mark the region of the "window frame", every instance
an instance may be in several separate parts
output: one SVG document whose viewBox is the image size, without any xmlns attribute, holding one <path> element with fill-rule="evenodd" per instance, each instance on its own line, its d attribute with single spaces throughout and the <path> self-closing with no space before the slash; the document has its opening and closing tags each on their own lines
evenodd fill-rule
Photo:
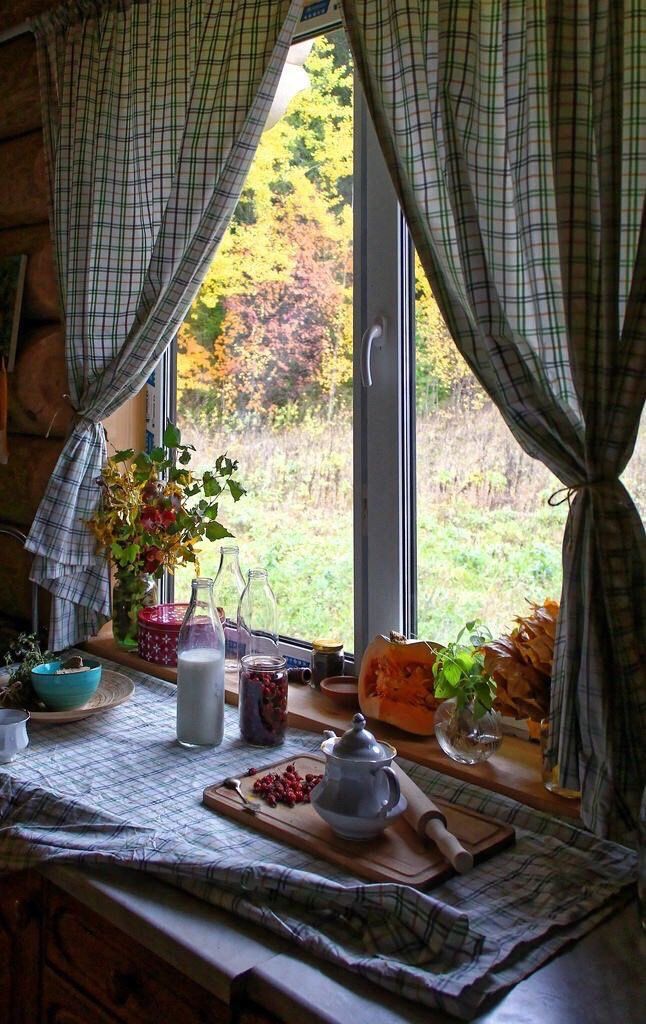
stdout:
<svg viewBox="0 0 646 1024">
<path fill-rule="evenodd" d="M 354 664 L 359 666 L 364 649 L 376 634 L 397 630 L 410 637 L 416 629 L 416 558 L 414 286 L 413 245 L 372 122 L 356 71 L 354 75 L 353 318 L 353 496 L 354 618 Z M 164 423 L 176 417 L 177 360 L 175 340 L 159 363 L 147 386 L 147 444 L 159 444 Z M 343 28 L 336 2 L 328 12 L 302 21 L 293 38 L 294 43 Z M 364 387 L 361 376 L 362 346 L 366 331 L 379 316 L 385 319 L 385 336 L 372 347 L 372 386 Z M 281 649 L 291 660 L 309 662 L 310 642 L 281 634 Z M 174 578 L 166 572 L 161 583 L 161 601 L 174 601 Z"/>
<path fill-rule="evenodd" d="M 415 470 L 414 336 L 414 292 L 412 243 L 360 86 L 355 79 L 354 315 L 353 420 L 354 454 L 354 504 L 355 654 L 357 661 L 374 635 L 394 629 L 409 636 L 416 627 L 416 521 L 414 476 Z M 373 344 L 370 364 L 372 384 L 366 387 L 361 379 L 366 333 L 379 317 L 385 318 L 384 337 Z"/>
</svg>

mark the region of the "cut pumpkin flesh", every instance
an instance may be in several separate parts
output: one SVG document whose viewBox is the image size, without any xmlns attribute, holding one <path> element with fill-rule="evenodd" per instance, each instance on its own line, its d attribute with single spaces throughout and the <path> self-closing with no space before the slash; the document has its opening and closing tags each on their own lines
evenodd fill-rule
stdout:
<svg viewBox="0 0 646 1024">
<path fill-rule="evenodd" d="M 359 704 L 364 715 L 393 725 L 407 732 L 423 736 L 432 735 L 434 728 L 434 711 L 440 702 L 434 697 L 434 683 L 432 669 L 435 658 L 434 646 L 425 641 L 414 640 L 410 641 L 392 632 L 389 639 L 381 635 L 376 637 L 367 647 L 363 656 L 359 679 Z"/>
</svg>

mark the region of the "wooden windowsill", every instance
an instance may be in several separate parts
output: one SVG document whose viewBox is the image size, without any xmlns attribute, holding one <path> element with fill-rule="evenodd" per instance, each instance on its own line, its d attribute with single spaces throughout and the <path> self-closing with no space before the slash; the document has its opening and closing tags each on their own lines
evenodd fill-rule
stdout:
<svg viewBox="0 0 646 1024">
<path fill-rule="evenodd" d="M 453 761 L 444 754 L 434 737 L 418 738 L 375 720 L 369 720 L 369 727 L 380 739 L 392 743 L 402 757 L 464 781 L 473 783 L 511 797 L 530 806 L 548 813 L 576 819 L 579 815 L 579 801 L 556 796 L 545 789 L 540 776 L 540 757 L 538 745 L 518 737 L 506 735 L 498 752 L 482 764 L 470 766 Z M 351 716 L 349 711 L 337 708 L 323 693 L 299 684 L 289 684 L 288 724 L 292 726 L 317 732 L 329 729 L 341 732 L 348 728 Z M 111 624 L 107 624 L 97 636 L 84 645 L 88 652 L 171 682 L 176 682 L 176 670 L 148 662 L 118 647 L 112 636 Z M 238 697 L 237 677 L 228 673 L 225 682 L 225 696 L 227 703 L 237 705 Z"/>
</svg>

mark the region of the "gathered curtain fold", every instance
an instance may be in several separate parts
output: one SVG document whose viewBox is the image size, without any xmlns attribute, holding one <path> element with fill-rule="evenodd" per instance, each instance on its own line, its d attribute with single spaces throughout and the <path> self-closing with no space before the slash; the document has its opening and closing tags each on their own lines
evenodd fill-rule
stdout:
<svg viewBox="0 0 646 1024">
<path fill-rule="evenodd" d="M 582 818 L 590 830 L 625 841 L 634 841 L 640 795 L 646 781 L 646 676 L 644 668 L 646 588 L 646 538 L 640 516 L 619 478 L 633 451 L 646 391 L 646 12 L 642 0 L 381 0 L 343 0 L 347 29 L 376 129 L 422 263 L 455 342 L 523 449 L 546 464 L 567 487 L 571 504 L 563 546 L 564 580 L 552 678 L 550 744 L 564 786 L 582 790 Z"/>
<path fill-rule="evenodd" d="M 102 421 L 141 389 L 183 320 L 229 222 L 263 129 L 301 9 L 298 0 L 70 0 L 34 20 L 50 190 L 50 216 L 65 329 L 69 399 L 77 413 L 76 423 L 55 468 L 28 537 L 27 548 L 34 554 L 32 578 L 53 594 L 49 645 L 56 651 L 93 635 L 111 611 L 108 568 L 85 524 L 99 501 L 98 478 L 107 453 Z"/>
</svg>

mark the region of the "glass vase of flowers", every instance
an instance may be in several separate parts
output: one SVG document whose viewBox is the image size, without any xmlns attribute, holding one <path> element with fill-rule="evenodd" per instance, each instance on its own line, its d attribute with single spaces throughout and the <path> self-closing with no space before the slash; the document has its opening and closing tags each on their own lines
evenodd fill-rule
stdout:
<svg viewBox="0 0 646 1024">
<path fill-rule="evenodd" d="M 138 615 L 141 608 L 153 606 L 159 603 L 158 589 L 155 578 L 149 573 L 138 573 L 130 566 L 116 566 L 114 570 L 112 597 L 112 609 L 113 637 L 120 646 L 126 649 L 135 649 L 138 644 Z"/>
<path fill-rule="evenodd" d="M 95 513 L 87 524 L 98 543 L 99 549 L 112 563 L 114 571 L 113 606 L 113 627 L 115 640 L 123 647 L 133 650 L 137 645 L 138 612 L 144 606 L 157 603 L 156 582 L 166 570 L 173 572 L 177 566 L 193 563 L 199 575 L 198 544 L 203 539 L 214 541 L 233 536 L 218 519 L 220 500 L 227 495 L 237 502 L 245 492 L 235 475 L 239 464 L 224 454 L 218 456 L 212 468 L 196 473 L 189 468 L 194 446 L 182 444 L 180 430 L 169 422 L 164 433 L 162 445 L 145 454 L 130 449 L 117 452 L 109 458 L 100 475 L 101 500 Z"/>
</svg>

